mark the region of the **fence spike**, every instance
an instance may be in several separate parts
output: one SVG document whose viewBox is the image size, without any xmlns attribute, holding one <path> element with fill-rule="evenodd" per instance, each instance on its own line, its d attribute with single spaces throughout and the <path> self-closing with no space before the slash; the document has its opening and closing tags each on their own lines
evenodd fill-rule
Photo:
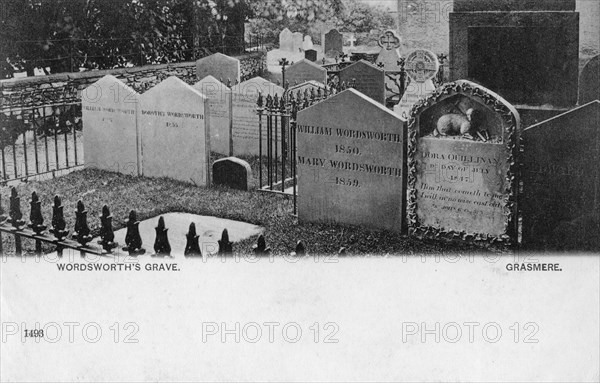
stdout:
<svg viewBox="0 0 600 383">
<path fill-rule="evenodd" d="M 282 95 L 280 102 L 280 106 L 279 111 L 281 114 L 285 114 L 286 110 L 287 103 L 286 100 L 286 96 L 284 95 Z"/>
<path fill-rule="evenodd" d="M 201 250 L 199 246 L 199 235 L 197 235 L 195 223 L 192 222 L 189 227 L 189 231 L 186 235 L 186 244 L 184 252 L 184 256 L 202 256 Z"/>
<path fill-rule="evenodd" d="M 131 255 L 140 255 L 145 253 L 145 249 L 142 248 L 142 239 L 140 235 L 139 228 L 139 221 L 137 221 L 137 215 L 135 211 L 131 209 L 128 220 L 126 221 L 127 229 L 125 240 L 126 247 L 123 248 L 123 251 L 127 251 Z"/>
<path fill-rule="evenodd" d="M 85 246 L 92 240 L 92 236 L 90 235 L 90 231 L 87 220 L 87 212 L 85 209 L 83 202 L 80 199 L 77 203 L 76 217 L 76 221 L 74 231 L 72 237 L 74 239 L 83 246 Z"/>
<path fill-rule="evenodd" d="M 257 104 L 258 108 L 262 108 L 264 104 L 263 103 L 263 97 L 262 92 L 259 92 L 258 98 L 257 100 Z"/>
<path fill-rule="evenodd" d="M 227 87 L 231 88 L 232 86 L 232 82 L 230 78 L 228 78 L 227 81 Z"/>
<path fill-rule="evenodd" d="M 58 241 L 62 241 L 69 233 L 69 231 L 65 230 L 66 226 L 66 223 L 64 219 L 64 211 L 60 197 L 56 195 L 54 198 L 53 212 L 52 221 L 52 229 L 50 229 L 50 233 L 51 233 L 56 237 Z"/>
<path fill-rule="evenodd" d="M 265 241 L 264 235 L 261 234 L 258 238 L 257 240 L 257 244 L 253 246 L 253 253 L 257 255 L 263 255 L 268 254 L 271 252 L 271 248 L 267 248 L 266 245 L 266 239 Z"/>
<path fill-rule="evenodd" d="M 42 214 L 41 207 L 41 203 L 37 194 L 34 190 L 30 201 L 30 223 L 28 226 L 37 234 L 35 235 L 40 235 L 46 230 L 47 226 L 43 225 L 44 220 Z"/>
<path fill-rule="evenodd" d="M 23 215 L 21 211 L 20 202 L 20 197 L 18 197 L 16 188 L 12 186 L 11 191 L 10 202 L 9 215 L 10 217 L 8 221 L 14 228 L 19 229 L 27 223 L 22 219 Z"/>
<path fill-rule="evenodd" d="M 304 244 L 301 242 L 303 241 L 298 241 L 295 248 L 295 255 L 304 255 L 306 254 L 306 250 Z"/>
<path fill-rule="evenodd" d="M 113 249 L 119 245 L 114 242 L 115 235 L 112 226 L 112 216 L 107 205 L 104 205 L 102 209 L 102 214 L 100 218 L 101 222 L 100 236 L 101 240 L 97 242 L 103 247 L 106 252 L 111 253 Z"/>
<path fill-rule="evenodd" d="M 164 217 L 159 217 L 157 228 L 155 228 L 156 236 L 154 244 L 155 256 L 170 256 L 171 251 L 171 247 L 168 238 L 168 230 L 165 225 Z"/>
<path fill-rule="evenodd" d="M 227 255 L 232 254 L 232 242 L 229 241 L 229 237 L 227 229 L 223 229 L 221 240 L 218 241 L 219 246 L 219 250 L 218 253 L 220 254 Z"/>
<path fill-rule="evenodd" d="M 290 86 L 290 81 L 288 80 L 286 80 L 284 88 L 285 89 L 287 90 Z"/>
</svg>

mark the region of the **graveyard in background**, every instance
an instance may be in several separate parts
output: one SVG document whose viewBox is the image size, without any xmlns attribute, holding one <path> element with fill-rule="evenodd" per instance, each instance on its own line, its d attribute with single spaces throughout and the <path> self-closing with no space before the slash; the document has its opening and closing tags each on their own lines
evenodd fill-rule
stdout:
<svg viewBox="0 0 600 383">
<path fill-rule="evenodd" d="M 598 47 L 590 42 L 590 15 L 599 11 L 576 0 L 517 5 L 514 1 L 482 2 L 454 0 L 445 23 L 402 22 L 427 9 L 404 9 L 404 1 L 398 1 L 399 31 L 388 27 L 355 33 L 322 21 L 319 32 L 295 22 L 279 30 L 270 44 L 247 33 L 238 49 L 201 52 L 194 61 L 55 74 L 0 81 L 2 183 L 0 187 L 0 253 L 36 253 L 68 249 L 88 252 L 168 255 L 185 249 L 185 255 L 214 254 L 397 254 L 535 251 L 600 251 L 600 102 L 598 92 Z M 175 223 L 174 213 L 196 214 Z M 212 229 L 199 220 L 216 217 Z M 206 236 L 216 248 L 201 248 Z M 259 22 L 246 28 L 266 28 Z"/>
</svg>

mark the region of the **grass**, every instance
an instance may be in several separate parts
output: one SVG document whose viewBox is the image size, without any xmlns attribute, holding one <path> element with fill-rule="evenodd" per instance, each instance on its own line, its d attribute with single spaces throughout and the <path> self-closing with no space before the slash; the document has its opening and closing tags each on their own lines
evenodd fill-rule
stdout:
<svg viewBox="0 0 600 383">
<path fill-rule="evenodd" d="M 302 223 L 292 214 L 292 200 L 283 196 L 255 191 L 245 192 L 222 187 L 204 188 L 164 178 L 158 179 L 128 176 L 116 173 L 86 169 L 48 181 L 23 183 L 17 187 L 24 219 L 28 220 L 29 212 L 28 201 L 32 191 L 37 191 L 41 201 L 46 225 L 51 225 L 51 207 L 54 195 L 61 195 L 68 229 L 73 230 L 77 200 L 82 200 L 88 212 L 88 222 L 94 236 L 99 234 L 100 222 L 99 217 L 103 204 L 108 205 L 114 218 L 113 225 L 115 230 L 125 227 L 124 222 L 130 210 L 136 210 L 139 221 L 170 212 L 181 212 L 215 216 L 223 218 L 244 221 L 264 227 L 267 244 L 275 254 L 288 254 L 293 251 L 298 240 L 302 240 L 309 254 L 337 254 L 341 247 L 345 247 L 348 255 L 357 254 L 408 254 L 473 252 L 480 253 L 485 250 L 472 244 L 462 243 L 446 243 L 430 240 L 420 240 L 392 232 L 368 230 L 364 228 L 330 223 Z M 249 253 L 257 238 L 253 238 L 234 244 L 234 253 Z M 4 250 L 9 254 L 12 249 L 12 235 L 3 235 Z M 9 188 L 3 186 L 0 190 L 4 208 L 8 205 Z M 24 251 L 33 251 L 34 244 L 28 240 L 23 240 Z M 153 240 L 144 238 L 145 247 L 151 252 Z M 49 246 L 45 251 L 53 251 Z"/>
</svg>

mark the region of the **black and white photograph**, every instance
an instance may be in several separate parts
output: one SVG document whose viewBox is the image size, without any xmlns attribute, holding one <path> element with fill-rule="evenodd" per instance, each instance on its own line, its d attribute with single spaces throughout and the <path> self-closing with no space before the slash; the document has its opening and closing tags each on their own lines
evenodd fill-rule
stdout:
<svg viewBox="0 0 600 383">
<path fill-rule="evenodd" d="M 0 382 L 600 382 L 600 0 L 0 0 Z"/>
</svg>

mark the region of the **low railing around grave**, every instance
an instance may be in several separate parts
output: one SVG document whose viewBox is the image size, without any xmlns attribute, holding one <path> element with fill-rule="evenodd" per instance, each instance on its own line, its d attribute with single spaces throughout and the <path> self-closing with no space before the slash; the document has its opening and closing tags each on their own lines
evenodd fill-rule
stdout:
<svg viewBox="0 0 600 383">
<path fill-rule="evenodd" d="M 0 256 L 4 253 L 2 238 L 2 233 L 14 236 L 15 250 L 15 255 L 19 256 L 23 255 L 22 238 L 35 240 L 35 255 L 42 255 L 42 243 L 54 246 L 59 257 L 62 257 L 65 249 L 78 250 L 83 258 L 87 254 L 110 256 L 120 246 L 115 241 L 115 235 L 113 229 L 113 218 L 108 207 L 104 206 L 100 217 L 101 225 L 97 247 L 92 242 L 93 238 L 88 222 L 88 214 L 82 201 L 77 201 L 76 219 L 73 232 L 69 239 L 69 232 L 64 216 L 64 209 L 60 197 L 54 196 L 53 212 L 50 229 L 45 225 L 40 201 L 37 193 L 33 192 L 31 197 L 29 223 L 23 220 L 23 214 L 21 210 L 21 201 L 14 186 L 11 190 L 9 209 L 9 214 L 5 216 L 0 197 Z M 127 230 L 125 241 L 125 245 L 122 250 L 132 256 L 138 256 L 146 253 L 141 236 L 136 212 L 132 210 L 126 222 Z M 171 247 L 164 218 L 160 216 L 156 229 L 156 235 L 153 247 L 154 251 L 153 256 L 171 256 Z M 191 222 L 186 237 L 186 244 L 183 256 L 188 257 L 202 257 L 199 241 L 200 237 L 197 233 L 195 223 Z M 218 255 L 233 255 L 233 243 L 229 239 L 228 229 L 224 229 L 218 244 Z M 267 247 L 264 236 L 260 235 L 255 246 L 250 251 L 256 255 L 266 255 L 272 250 Z M 305 255 L 305 245 L 298 240 L 295 249 L 294 255 Z"/>
</svg>

